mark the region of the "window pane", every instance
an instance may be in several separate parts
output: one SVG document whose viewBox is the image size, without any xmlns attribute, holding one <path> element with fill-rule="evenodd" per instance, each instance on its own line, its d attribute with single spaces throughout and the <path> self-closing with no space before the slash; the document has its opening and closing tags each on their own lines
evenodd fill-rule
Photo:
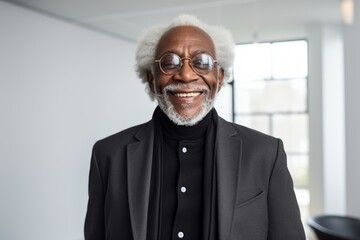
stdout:
<svg viewBox="0 0 360 240">
<path fill-rule="evenodd" d="M 308 118 L 307 114 L 293 114 L 291 115 L 277 115 L 273 117 L 273 134 L 277 137 L 281 138 L 284 142 L 284 146 L 287 152 L 304 153 L 308 153 Z"/>
<path fill-rule="evenodd" d="M 308 159 L 308 155 L 297 155 L 287 154 L 287 159 L 288 167 L 294 182 L 295 187 L 308 187 L 309 182 L 308 171 L 308 166 L 309 162 Z"/>
<path fill-rule="evenodd" d="M 238 116 L 235 118 L 235 122 L 244 126 L 255 129 L 264 133 L 270 134 L 269 129 L 269 117 L 267 116 L 250 115 L 248 116 Z"/>
<path fill-rule="evenodd" d="M 309 187 L 309 180 L 308 171 L 309 163 L 309 159 L 308 155 L 294 155 L 288 154 L 288 166 L 289 170 L 294 182 L 296 196 L 301 212 L 302 219 L 305 220 L 309 217 L 310 194 L 308 189 Z"/>
<path fill-rule="evenodd" d="M 260 44 L 255 44 L 237 45 L 235 48 L 234 73 L 234 79 L 238 81 L 248 80 L 252 80 L 267 79 L 271 77 L 271 43 L 262 43 Z"/>
<path fill-rule="evenodd" d="M 307 41 L 291 41 L 289 42 L 280 42 L 272 44 L 272 54 L 273 74 L 273 78 L 277 79 L 292 78 L 303 78 L 307 77 L 308 72 L 307 65 Z"/>
<path fill-rule="evenodd" d="M 310 193 L 308 189 L 307 189 L 297 188 L 299 189 L 295 189 L 295 192 L 296 196 L 299 206 L 303 222 L 306 222 L 308 219 L 310 212 L 309 214 L 310 197 Z"/>
<path fill-rule="evenodd" d="M 236 113 L 266 112 L 264 113 L 275 112 L 306 111 L 307 108 L 306 99 L 307 90 L 306 85 L 306 79 L 294 79 L 290 80 L 253 81 L 243 81 L 235 82 L 234 85 L 236 94 L 235 97 L 235 109 Z"/>
</svg>

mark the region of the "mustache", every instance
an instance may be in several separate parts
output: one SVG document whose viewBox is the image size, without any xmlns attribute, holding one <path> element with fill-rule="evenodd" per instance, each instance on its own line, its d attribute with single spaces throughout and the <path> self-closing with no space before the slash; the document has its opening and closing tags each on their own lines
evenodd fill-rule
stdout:
<svg viewBox="0 0 360 240">
<path fill-rule="evenodd" d="M 167 93 L 171 91 L 178 91 L 185 90 L 190 91 L 188 90 L 195 91 L 199 91 L 210 92 L 210 88 L 208 86 L 194 83 L 172 83 L 174 84 L 170 84 L 163 88 L 163 94 Z"/>
</svg>

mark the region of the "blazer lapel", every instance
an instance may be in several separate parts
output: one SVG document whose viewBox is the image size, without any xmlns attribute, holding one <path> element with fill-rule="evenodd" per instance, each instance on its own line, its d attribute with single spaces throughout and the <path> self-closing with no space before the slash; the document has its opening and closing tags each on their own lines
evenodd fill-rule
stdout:
<svg viewBox="0 0 360 240">
<path fill-rule="evenodd" d="M 136 142 L 132 143 L 127 146 L 127 162 L 128 184 L 128 190 L 129 206 L 132 230 L 134 240 L 146 240 L 149 200 L 151 176 L 151 169 L 153 154 L 154 130 L 153 122 L 149 121 L 134 137 L 138 140 Z"/>
<path fill-rule="evenodd" d="M 221 240 L 225 239 L 229 239 L 236 200 L 236 193 L 241 155 L 241 140 L 237 133 L 231 124 L 219 118 L 217 133 L 216 147 L 217 155 L 216 159 L 217 175 L 218 209 L 219 237 Z"/>
</svg>

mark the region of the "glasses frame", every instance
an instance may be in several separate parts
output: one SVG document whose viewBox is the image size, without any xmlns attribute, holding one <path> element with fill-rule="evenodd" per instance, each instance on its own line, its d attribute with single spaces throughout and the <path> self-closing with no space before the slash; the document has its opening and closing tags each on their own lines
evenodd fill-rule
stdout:
<svg viewBox="0 0 360 240">
<path fill-rule="evenodd" d="M 192 58 L 188 57 L 184 57 L 182 58 L 178 55 L 174 53 L 166 53 L 159 58 L 159 59 L 153 61 L 156 63 L 158 63 L 158 65 L 162 73 L 166 75 L 173 75 L 179 72 L 182 68 L 184 64 L 183 62 L 184 60 L 188 60 L 190 66 L 195 73 L 199 75 L 204 75 L 209 73 L 214 69 L 214 65 L 217 64 L 218 64 L 218 60 L 213 58 L 212 56 L 207 53 L 199 53 L 193 56 Z M 194 67 L 192 63 L 194 57 L 195 57 L 202 54 L 204 54 L 206 55 L 212 60 L 213 64 L 212 68 L 208 70 L 205 70 L 208 72 L 204 73 L 199 73 Z M 177 70 L 172 73 L 168 73 L 163 70 L 161 66 L 161 61 L 163 58 L 164 57 L 168 55 L 173 55 L 177 56 L 180 60 L 180 66 Z"/>
</svg>

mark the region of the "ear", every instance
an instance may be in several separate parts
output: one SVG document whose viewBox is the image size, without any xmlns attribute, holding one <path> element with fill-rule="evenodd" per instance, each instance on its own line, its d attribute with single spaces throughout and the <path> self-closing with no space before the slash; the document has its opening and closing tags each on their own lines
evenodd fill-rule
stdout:
<svg viewBox="0 0 360 240">
<path fill-rule="evenodd" d="M 154 77 L 151 71 L 148 70 L 147 73 L 147 80 L 149 88 L 153 94 L 154 92 L 155 94 L 154 83 Z"/>
<path fill-rule="evenodd" d="M 217 75 L 218 79 L 218 92 L 219 92 L 221 88 L 223 83 L 224 73 L 224 69 L 222 68 L 221 67 L 218 71 L 218 77 Z"/>
</svg>

